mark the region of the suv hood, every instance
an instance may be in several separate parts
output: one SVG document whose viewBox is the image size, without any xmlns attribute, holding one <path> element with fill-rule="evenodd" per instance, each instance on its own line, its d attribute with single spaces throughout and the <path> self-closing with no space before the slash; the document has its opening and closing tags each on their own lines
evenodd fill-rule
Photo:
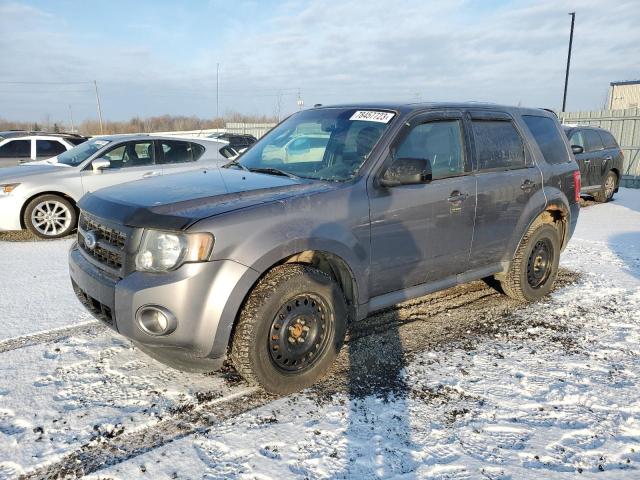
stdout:
<svg viewBox="0 0 640 480">
<path fill-rule="evenodd" d="M 23 164 L 18 166 L 5 168 L 0 168 L 0 182 L 18 180 L 42 174 L 49 174 L 64 171 L 69 167 L 66 165 L 61 165 L 54 163 L 40 163 L 32 162 L 34 163 Z"/>
<path fill-rule="evenodd" d="M 196 222 L 205 218 L 239 209 L 280 200 L 298 195 L 320 192 L 336 188 L 334 183 L 291 178 L 232 169 L 203 169 L 201 170 L 149 178 L 99 190 L 85 195 L 79 202 L 80 208 L 95 216 L 133 227 L 145 227 L 176 230 L 184 229 Z"/>
</svg>

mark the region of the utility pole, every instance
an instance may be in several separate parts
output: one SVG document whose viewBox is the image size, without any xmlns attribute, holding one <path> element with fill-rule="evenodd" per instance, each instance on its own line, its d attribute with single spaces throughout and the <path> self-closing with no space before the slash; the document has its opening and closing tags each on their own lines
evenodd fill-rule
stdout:
<svg viewBox="0 0 640 480">
<path fill-rule="evenodd" d="M 562 107 L 562 112 L 565 112 L 566 108 L 566 103 L 568 83 L 569 74 L 571 57 L 572 49 L 573 36 L 574 32 L 575 16 L 575 12 L 568 13 L 572 16 L 571 23 L 570 35 L 569 44 L 566 71 L 564 87 L 564 91 Z"/>
<path fill-rule="evenodd" d="M 94 82 L 95 91 L 97 106 L 99 119 L 100 127 L 101 134 L 104 134 L 103 121 L 101 107 L 98 90 L 97 82 L 95 79 Z"/>
<path fill-rule="evenodd" d="M 75 133 L 74 130 L 74 124 L 73 119 L 72 106 L 70 103 L 69 105 L 70 118 L 71 128 L 71 133 Z"/>
<path fill-rule="evenodd" d="M 220 64 L 218 63 L 217 62 L 216 75 L 216 118 L 219 118 L 219 68 Z"/>
</svg>

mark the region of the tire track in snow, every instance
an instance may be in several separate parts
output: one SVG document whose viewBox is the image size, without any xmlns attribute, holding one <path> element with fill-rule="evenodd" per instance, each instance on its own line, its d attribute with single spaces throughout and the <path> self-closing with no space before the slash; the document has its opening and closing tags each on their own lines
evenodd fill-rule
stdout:
<svg viewBox="0 0 640 480">
<path fill-rule="evenodd" d="M 502 319 L 524 305 L 507 298 L 480 281 L 462 285 L 403 303 L 375 313 L 357 324 L 349 335 L 348 342 L 376 342 L 377 337 L 383 341 L 385 334 L 394 324 L 403 337 L 408 337 L 404 349 L 404 356 L 435 346 L 464 340 L 465 336 L 473 338 L 484 333 L 493 333 L 497 325 L 491 325 L 486 332 L 480 327 L 475 330 L 467 330 L 481 319 Z M 256 387 L 244 387 L 229 395 L 197 404 L 189 403 L 179 405 L 160 421 L 125 433 L 98 437 L 83 445 L 54 462 L 34 467 L 21 477 L 40 479 L 63 478 L 92 474 L 108 466 L 115 465 L 192 434 L 205 432 L 224 421 L 274 401 L 278 396 L 268 394 Z M 323 381 L 310 389 L 309 394 L 319 399 L 328 398 L 346 388 L 350 369 L 345 348 L 331 372 Z M 409 387 L 406 394 L 429 401 L 437 397 L 444 401 L 456 392 L 433 392 Z M 578 279 L 578 274 L 561 269 L 557 280 L 556 289 Z M 389 382 L 387 378 L 370 378 L 365 381 L 375 385 Z M 456 325 L 451 325 L 451 312 L 457 312 L 460 317 Z M 66 335 L 59 331 L 53 331 L 58 334 L 56 338 L 61 338 Z M 96 327 L 88 325 L 83 328 Z"/>
<path fill-rule="evenodd" d="M 0 341 L 0 353 L 45 343 L 54 342 L 76 334 L 89 334 L 100 333 L 108 328 L 96 320 L 90 320 L 81 324 L 44 331 L 7 339 Z"/>
</svg>

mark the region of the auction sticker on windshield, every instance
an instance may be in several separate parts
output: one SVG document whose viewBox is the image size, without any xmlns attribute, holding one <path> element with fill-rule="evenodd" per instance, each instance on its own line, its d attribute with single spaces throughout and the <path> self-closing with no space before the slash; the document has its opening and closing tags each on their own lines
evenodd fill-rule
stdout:
<svg viewBox="0 0 640 480">
<path fill-rule="evenodd" d="M 384 123 L 388 123 L 394 116 L 395 114 L 390 112 L 376 111 L 356 111 L 350 118 L 350 120 L 368 121 Z"/>
</svg>

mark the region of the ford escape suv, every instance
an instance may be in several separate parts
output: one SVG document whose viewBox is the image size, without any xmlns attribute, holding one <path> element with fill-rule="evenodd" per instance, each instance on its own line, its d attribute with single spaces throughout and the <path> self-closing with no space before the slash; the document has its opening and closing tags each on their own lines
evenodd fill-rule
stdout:
<svg viewBox="0 0 640 480">
<path fill-rule="evenodd" d="M 174 367 L 187 370 L 215 370 L 229 357 L 242 376 L 272 392 L 287 393 L 312 384 L 325 373 L 341 348 L 348 324 L 399 302 L 476 279 L 492 280 L 508 295 L 523 301 L 535 300 L 549 293 L 557 274 L 559 255 L 573 233 L 579 211 L 580 175 L 567 140 L 554 114 L 541 110 L 478 104 L 360 104 L 315 108 L 293 114 L 258 141 L 247 153 L 221 167 L 135 182 L 88 193 L 81 199 L 77 243 L 70 249 L 70 275 L 77 297 L 93 314 L 155 358 Z M 322 148 L 311 148 L 311 142 L 298 142 L 314 152 L 288 162 L 274 154 L 296 138 L 325 138 Z"/>
</svg>

